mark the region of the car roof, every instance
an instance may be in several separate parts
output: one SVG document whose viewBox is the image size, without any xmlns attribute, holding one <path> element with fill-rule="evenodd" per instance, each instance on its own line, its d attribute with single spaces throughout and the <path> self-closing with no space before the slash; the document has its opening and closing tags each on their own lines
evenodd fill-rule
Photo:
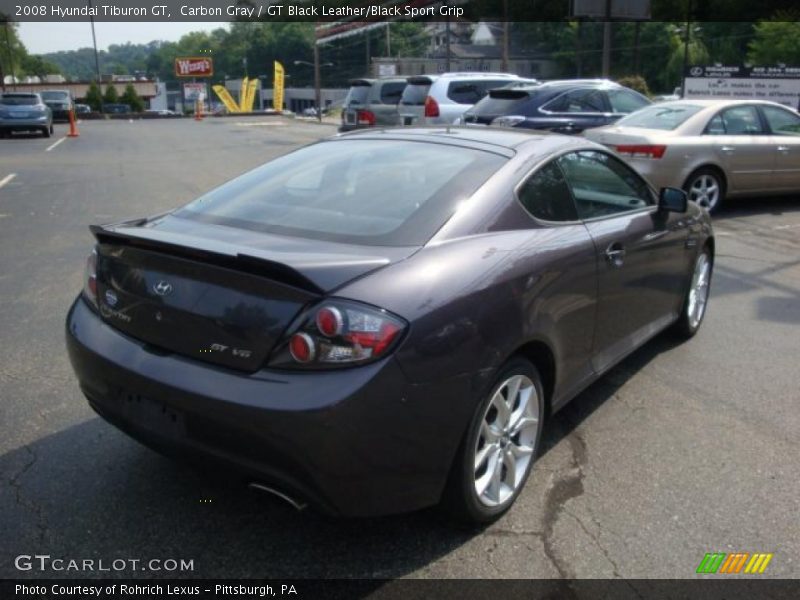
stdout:
<svg viewBox="0 0 800 600">
<path fill-rule="evenodd" d="M 520 130 L 508 128 L 486 127 L 440 126 L 405 127 L 378 129 L 364 129 L 337 135 L 329 139 L 374 139 L 408 141 L 426 141 L 434 143 L 448 143 L 480 149 L 494 151 L 510 157 L 525 147 L 536 146 L 539 154 L 575 147 L 595 146 L 596 144 L 580 137 L 570 136 L 544 131 Z"/>
</svg>

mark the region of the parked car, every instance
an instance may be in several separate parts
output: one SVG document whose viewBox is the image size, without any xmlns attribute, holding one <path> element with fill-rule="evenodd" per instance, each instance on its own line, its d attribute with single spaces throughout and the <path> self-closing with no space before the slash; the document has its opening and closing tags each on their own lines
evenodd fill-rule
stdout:
<svg viewBox="0 0 800 600">
<path fill-rule="evenodd" d="M 628 354 L 668 326 L 689 337 L 700 328 L 707 304 L 714 249 L 710 217 L 679 190 L 654 191 L 640 175 L 604 147 L 581 138 L 507 130 L 422 128 L 366 131 L 336 136 L 279 157 L 165 215 L 91 228 L 97 242 L 88 259 L 83 290 L 67 315 L 66 334 L 70 360 L 88 402 L 105 419 L 156 449 L 186 453 L 235 467 L 246 481 L 299 507 L 308 503 L 335 514 L 364 516 L 413 510 L 443 501 L 452 513 L 472 522 L 488 522 L 502 515 L 518 496 L 532 468 L 546 418 Z"/>
<path fill-rule="evenodd" d="M 44 137 L 50 137 L 54 131 L 51 109 L 44 103 L 40 95 L 36 93 L 20 92 L 5 92 L 0 95 L 0 134 L 4 137 L 14 131 L 34 131 L 41 132 Z"/>
<path fill-rule="evenodd" d="M 78 103 L 74 105 L 75 109 L 76 115 L 87 114 L 92 112 L 92 110 L 90 106 L 86 104 L 82 104 Z"/>
<path fill-rule="evenodd" d="M 164 116 L 176 116 L 177 114 L 176 112 L 168 109 L 148 109 L 144 112 L 151 115 Z"/>
<path fill-rule="evenodd" d="M 519 76 L 513 74 L 464 72 L 465 73 L 446 73 L 439 76 L 418 75 L 407 78 L 407 84 L 403 91 L 397 110 L 397 124 L 406 126 L 417 125 L 452 124 L 477 102 L 484 98 L 490 89 L 501 87 L 511 83 L 523 81 Z"/>
<path fill-rule="evenodd" d="M 747 100 L 681 100 L 654 105 L 622 119 L 612 126 L 586 132 L 588 138 L 613 148 L 641 173 L 657 185 L 680 187 L 687 191 L 690 199 L 713 212 L 722 206 L 726 197 L 794 193 L 800 191 L 800 115 L 793 110 L 774 102 Z"/>
<path fill-rule="evenodd" d="M 51 108 L 54 121 L 68 122 L 70 112 L 73 108 L 73 101 L 70 92 L 66 90 L 44 90 L 40 92 L 41 99 Z"/>
<path fill-rule="evenodd" d="M 579 133 L 586 129 L 609 124 L 632 112 L 650 104 L 647 98 L 635 91 L 607 80 L 564 80 L 546 82 L 525 87 L 523 86 L 490 90 L 489 94 L 464 114 L 462 122 L 468 125 L 490 125 L 545 130 L 571 134 Z"/>
<path fill-rule="evenodd" d="M 391 126 L 397 124 L 397 106 L 406 85 L 406 79 L 402 77 L 386 77 L 377 79 L 355 79 L 350 82 L 350 88 L 344 101 L 341 116 L 340 132 L 363 128 L 379 126 Z"/>
<path fill-rule="evenodd" d="M 131 112 L 131 106 L 127 104 L 117 103 L 107 103 L 102 106 L 104 113 L 111 114 L 127 114 Z"/>
</svg>

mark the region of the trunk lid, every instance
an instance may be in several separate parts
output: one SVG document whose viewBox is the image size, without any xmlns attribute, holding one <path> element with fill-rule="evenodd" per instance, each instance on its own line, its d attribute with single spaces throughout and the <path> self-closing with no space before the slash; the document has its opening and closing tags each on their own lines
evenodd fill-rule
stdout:
<svg viewBox="0 0 800 600">
<path fill-rule="evenodd" d="M 180 223 L 181 219 L 166 217 L 153 221 L 91 228 L 97 240 L 97 296 L 100 315 L 111 326 L 158 349 L 176 353 L 209 363 L 251 372 L 261 368 L 293 319 L 302 309 L 339 285 L 411 254 L 416 248 L 389 248 L 365 247 L 281 237 L 219 226 L 194 223 Z"/>
</svg>

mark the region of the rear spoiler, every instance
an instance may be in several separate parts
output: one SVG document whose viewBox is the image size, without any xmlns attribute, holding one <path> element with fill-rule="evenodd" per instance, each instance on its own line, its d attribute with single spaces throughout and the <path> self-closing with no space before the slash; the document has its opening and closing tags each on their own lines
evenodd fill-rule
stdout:
<svg viewBox="0 0 800 600">
<path fill-rule="evenodd" d="M 316 294 L 324 293 L 322 289 L 300 272 L 285 264 L 273 261 L 264 257 L 236 252 L 225 252 L 223 246 L 213 249 L 188 246 L 149 236 L 138 236 L 134 232 L 111 230 L 101 225 L 89 225 L 90 231 L 98 243 L 156 251 L 180 258 L 203 261 L 216 266 L 267 278 L 292 287 Z M 136 221 L 128 221 L 123 224 L 127 229 L 145 224 L 149 219 L 141 219 Z"/>
<path fill-rule="evenodd" d="M 407 83 L 411 85 L 431 85 L 434 81 L 431 77 L 423 75 L 418 75 L 416 76 L 411 76 L 406 79 Z"/>
<path fill-rule="evenodd" d="M 489 90 L 489 95 L 491 98 L 508 99 L 522 99 L 530 96 L 530 92 L 519 89 L 498 88 Z"/>
<path fill-rule="evenodd" d="M 373 81 L 366 79 L 354 79 L 349 82 L 350 87 L 371 87 L 373 82 Z"/>
</svg>

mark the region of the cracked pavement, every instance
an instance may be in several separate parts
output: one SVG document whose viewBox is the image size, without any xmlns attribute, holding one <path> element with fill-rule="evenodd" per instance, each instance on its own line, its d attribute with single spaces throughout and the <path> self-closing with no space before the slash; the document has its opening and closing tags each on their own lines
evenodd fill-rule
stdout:
<svg viewBox="0 0 800 600">
<path fill-rule="evenodd" d="M 690 578 L 706 552 L 773 552 L 766 577 L 799 577 L 800 421 L 797 361 L 800 356 L 800 198 L 737 200 L 715 222 L 718 253 L 707 320 L 696 339 L 681 345 L 661 335 L 609 372 L 546 424 L 540 456 L 526 488 L 512 511 L 489 528 L 469 530 L 451 526 L 435 511 L 364 521 L 339 521 L 308 512 L 300 513 L 236 484 L 227 473 L 210 473 L 162 458 L 100 420 L 83 400 L 69 367 L 63 343 L 63 322 L 68 306 L 81 287 L 83 261 L 92 243 L 87 224 L 164 211 L 267 159 L 334 130 L 311 122 L 244 128 L 231 119 L 202 121 L 82 123 L 80 136 L 45 154 L 46 142 L 33 138 L 0 141 L 0 179 L 10 172 L 17 175 L 0 193 L 0 318 L 0 532 L 0 577 L 82 575 L 15 571 L 13 560 L 19 553 L 78 559 L 179 558 L 195 560 L 192 575 L 203 577 L 317 577 Z M 159 576 L 155 573 L 123 572 L 123 576 Z"/>
</svg>

